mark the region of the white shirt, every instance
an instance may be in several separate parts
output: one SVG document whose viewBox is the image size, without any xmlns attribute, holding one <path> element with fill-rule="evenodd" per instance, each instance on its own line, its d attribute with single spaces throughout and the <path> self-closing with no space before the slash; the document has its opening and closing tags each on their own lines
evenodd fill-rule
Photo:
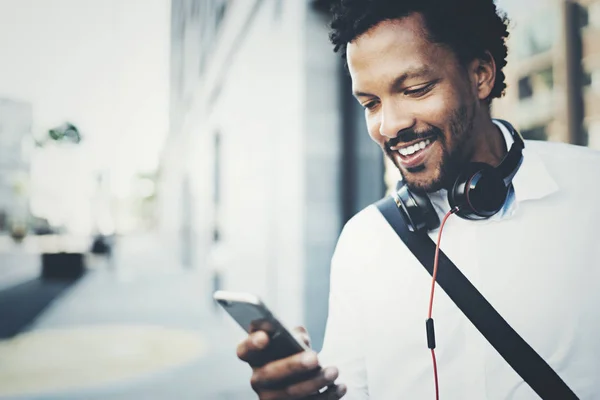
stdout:
<svg viewBox="0 0 600 400">
<path fill-rule="evenodd" d="M 468 221 L 452 215 L 444 228 L 441 247 L 446 254 L 504 318 L 549 364 L 581 399 L 600 399 L 600 239 L 600 154 L 587 148 L 555 143 L 526 141 L 523 163 L 513 180 L 514 193 L 502 211 L 486 221 Z M 339 382 L 349 385 L 346 399 L 435 399 L 431 352 L 427 349 L 425 324 L 430 293 L 431 277 L 398 237 L 375 206 L 369 206 L 351 219 L 341 233 L 332 262 L 329 313 L 323 350 L 320 356 L 323 365 L 336 365 L 340 370 Z M 440 397 L 445 400 L 492 399 L 539 399 L 537 395 L 503 359 L 438 286 L 436 290 L 433 315 L 435 321 Z M 444 193 L 431 195 L 434 205 L 442 215 L 450 209 Z M 438 230 L 429 234 L 435 241 Z"/>
</svg>

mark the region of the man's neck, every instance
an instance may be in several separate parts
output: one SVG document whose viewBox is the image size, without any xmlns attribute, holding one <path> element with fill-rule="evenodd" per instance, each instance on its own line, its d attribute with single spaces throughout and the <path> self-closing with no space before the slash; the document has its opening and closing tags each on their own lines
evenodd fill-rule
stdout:
<svg viewBox="0 0 600 400">
<path fill-rule="evenodd" d="M 474 152 L 471 161 L 476 162 L 482 162 L 494 166 L 498 166 L 508 150 L 506 144 L 503 134 L 499 127 L 493 122 L 491 118 L 487 117 L 482 119 L 479 123 L 477 128 L 475 128 L 476 136 L 479 140 L 476 142 Z"/>
</svg>

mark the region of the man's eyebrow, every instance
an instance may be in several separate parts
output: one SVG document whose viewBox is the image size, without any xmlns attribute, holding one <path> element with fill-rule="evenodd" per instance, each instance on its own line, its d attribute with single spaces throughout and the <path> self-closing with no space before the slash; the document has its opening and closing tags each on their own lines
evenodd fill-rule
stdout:
<svg viewBox="0 0 600 400">
<path fill-rule="evenodd" d="M 357 98 L 362 97 L 373 97 L 373 95 L 365 92 L 359 91 L 353 91 L 353 96 Z"/>
<path fill-rule="evenodd" d="M 406 71 L 401 75 L 394 80 L 390 88 L 394 91 L 402 87 L 407 79 L 412 79 L 427 78 L 431 76 L 432 70 L 428 66 L 424 65 L 425 66 L 410 69 Z"/>
<path fill-rule="evenodd" d="M 433 71 L 427 66 L 420 67 L 409 69 L 394 79 L 390 87 L 390 91 L 395 91 L 402 87 L 407 79 L 413 79 L 430 77 Z M 369 93 L 357 90 L 353 92 L 354 97 L 372 97 L 373 95 Z"/>
</svg>

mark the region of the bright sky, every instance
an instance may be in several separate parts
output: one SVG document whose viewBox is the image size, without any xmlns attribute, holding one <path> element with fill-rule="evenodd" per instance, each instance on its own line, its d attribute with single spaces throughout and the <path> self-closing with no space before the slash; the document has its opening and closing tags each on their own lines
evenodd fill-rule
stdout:
<svg viewBox="0 0 600 400">
<path fill-rule="evenodd" d="M 118 191 L 126 191 L 130 176 L 136 171 L 153 169 L 156 165 L 160 148 L 168 129 L 170 10 L 170 0 L 0 0 L 0 46 L 1 50 L 0 97 L 15 98 L 33 103 L 35 133 L 40 134 L 68 119 L 79 127 L 85 139 L 86 160 L 91 168 L 110 168 Z"/>
<path fill-rule="evenodd" d="M 98 216 L 99 209 L 94 204 L 95 189 L 92 172 L 110 171 L 112 196 L 127 197 L 132 191 L 132 178 L 137 172 L 155 170 L 168 128 L 170 33 L 170 0 L 0 0 L 0 97 L 30 102 L 33 107 L 33 134 L 38 136 L 67 120 L 79 127 L 85 141 L 74 151 L 51 149 L 36 150 L 31 165 L 30 201 L 34 214 L 49 218 L 52 223 L 65 224 L 74 232 L 86 232 L 93 226 L 92 213 Z"/>
<path fill-rule="evenodd" d="M 532 11 L 538 9 L 543 8 L 549 3 L 556 0 L 495 0 L 497 6 L 508 14 L 509 19 L 514 23 L 519 22 L 519 15 L 531 15 Z"/>
</svg>

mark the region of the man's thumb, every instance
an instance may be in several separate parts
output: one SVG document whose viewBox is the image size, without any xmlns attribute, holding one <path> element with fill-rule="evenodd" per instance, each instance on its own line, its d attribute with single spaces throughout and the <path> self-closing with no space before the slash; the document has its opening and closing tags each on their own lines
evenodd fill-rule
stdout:
<svg viewBox="0 0 600 400">
<path fill-rule="evenodd" d="M 310 339 L 310 337 L 307 331 L 304 327 L 300 326 L 293 328 L 293 332 L 296 337 L 300 339 L 309 347 L 311 346 Z"/>
</svg>

